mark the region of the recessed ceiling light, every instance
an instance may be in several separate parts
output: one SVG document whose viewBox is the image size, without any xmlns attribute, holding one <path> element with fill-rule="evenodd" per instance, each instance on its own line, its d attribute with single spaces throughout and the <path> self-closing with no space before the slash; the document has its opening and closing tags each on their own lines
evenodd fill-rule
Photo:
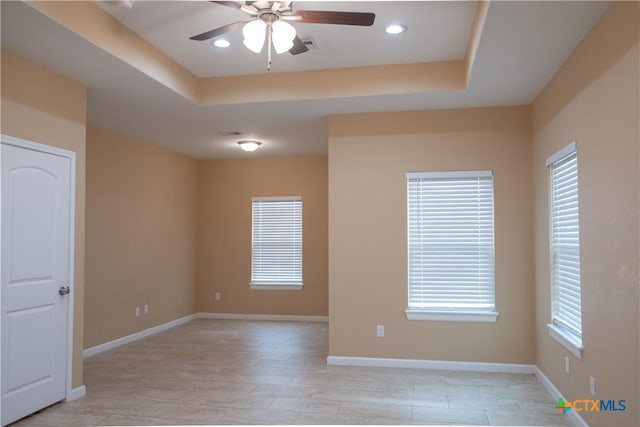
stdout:
<svg viewBox="0 0 640 427">
<path fill-rule="evenodd" d="M 241 141 L 238 141 L 238 145 L 240 146 L 242 150 L 249 152 L 255 151 L 262 143 L 258 141 L 252 140 L 245 140 Z"/>
<path fill-rule="evenodd" d="M 225 39 L 216 39 L 213 44 L 217 47 L 222 48 L 226 48 L 230 46 L 230 42 Z"/>
<path fill-rule="evenodd" d="M 403 25 L 399 24 L 393 24 L 388 26 L 387 26 L 385 30 L 388 34 L 393 34 L 393 35 L 402 33 L 407 31 L 407 27 Z"/>
</svg>

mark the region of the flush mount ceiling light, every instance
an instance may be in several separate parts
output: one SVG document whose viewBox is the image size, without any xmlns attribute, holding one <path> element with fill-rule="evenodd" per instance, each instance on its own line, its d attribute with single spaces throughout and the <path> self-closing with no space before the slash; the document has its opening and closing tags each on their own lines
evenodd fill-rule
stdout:
<svg viewBox="0 0 640 427">
<path fill-rule="evenodd" d="M 221 48 L 226 48 L 230 46 L 230 42 L 228 40 L 224 39 L 218 39 L 213 42 L 213 43 L 216 47 Z"/>
<path fill-rule="evenodd" d="M 385 30 L 388 34 L 396 35 L 407 31 L 407 27 L 403 25 L 399 24 L 392 24 L 388 26 L 387 26 Z"/>
<path fill-rule="evenodd" d="M 255 151 L 262 143 L 258 141 L 252 140 L 242 140 L 244 141 L 239 141 L 237 142 L 241 149 L 245 151 L 250 152 Z"/>
</svg>

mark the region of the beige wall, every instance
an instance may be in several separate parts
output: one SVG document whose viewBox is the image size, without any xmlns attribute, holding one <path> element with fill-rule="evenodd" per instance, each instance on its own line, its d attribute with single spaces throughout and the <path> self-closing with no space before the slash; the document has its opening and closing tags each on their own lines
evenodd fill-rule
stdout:
<svg viewBox="0 0 640 427">
<path fill-rule="evenodd" d="M 201 165 L 197 290 L 197 309 L 202 312 L 303 315 L 327 315 L 327 158 L 323 156 L 286 157 L 201 161 Z M 257 196 L 293 196 L 303 196 L 303 277 L 304 287 L 302 291 L 249 290 L 251 262 L 251 198 Z M 221 301 L 214 301 L 215 292 L 221 292 Z"/>
<path fill-rule="evenodd" d="M 194 313 L 196 219 L 198 178 L 197 161 L 147 143 L 104 129 L 89 125 L 87 129 L 87 208 L 86 249 L 85 349 Z M 150 314 L 135 317 L 135 307 L 149 304 Z"/>
<path fill-rule="evenodd" d="M 530 164 L 530 110 L 525 107 L 366 114 L 329 117 L 329 289 L 330 355 L 535 364 L 534 340 L 530 337 L 534 326 L 532 243 L 532 204 Z M 494 170 L 496 305 L 500 315 L 496 323 L 475 323 L 408 321 L 404 312 L 407 305 L 406 171 Z M 376 338 L 376 324 L 385 324 L 385 338 Z"/>
<path fill-rule="evenodd" d="M 627 411 L 623 413 L 580 413 L 590 425 L 640 425 L 638 405 L 640 401 L 639 388 L 639 232 L 639 125 L 640 61 L 639 48 L 640 8 L 637 2 L 613 3 L 533 104 L 533 162 L 535 197 L 536 317 L 537 364 L 568 400 L 589 398 L 589 375 L 596 377 L 596 399 L 627 399 Z M 571 141 L 577 141 L 578 151 L 583 342 L 584 348 L 583 361 L 578 360 L 549 336 L 546 326 L 550 319 L 548 216 L 548 172 L 544 162 L 546 158 Z M 571 375 L 564 374 L 563 361 L 566 355 L 571 359 Z"/>
<path fill-rule="evenodd" d="M 72 387 L 82 386 L 83 312 L 84 290 L 85 230 L 85 133 L 86 111 L 86 89 L 81 84 L 52 72 L 21 57 L 6 49 L 2 49 L 1 58 L 1 133 L 69 150 L 76 153 L 76 183 L 74 285 L 73 365 L 72 380 Z"/>
</svg>

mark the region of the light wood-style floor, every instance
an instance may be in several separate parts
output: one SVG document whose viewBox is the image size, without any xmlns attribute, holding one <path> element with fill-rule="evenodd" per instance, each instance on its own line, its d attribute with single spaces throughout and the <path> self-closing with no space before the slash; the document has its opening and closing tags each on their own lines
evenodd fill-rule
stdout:
<svg viewBox="0 0 640 427">
<path fill-rule="evenodd" d="M 552 398 L 532 374 L 497 374 L 385 368 L 327 367 L 328 331 L 326 323 L 287 322 L 263 322 L 199 319 L 147 338 L 86 359 L 84 375 L 87 395 L 79 400 L 55 405 L 15 423 L 14 427 L 39 426 L 222 424 L 379 424 L 570 425 L 569 420 L 556 410 Z"/>
</svg>

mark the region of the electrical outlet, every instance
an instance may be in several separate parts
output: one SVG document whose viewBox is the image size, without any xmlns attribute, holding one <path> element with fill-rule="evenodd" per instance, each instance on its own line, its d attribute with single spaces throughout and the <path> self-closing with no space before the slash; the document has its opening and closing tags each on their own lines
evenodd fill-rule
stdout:
<svg viewBox="0 0 640 427">
<path fill-rule="evenodd" d="M 149 312 L 149 308 L 148 304 L 145 304 L 144 307 L 144 313 L 146 316 Z"/>
<path fill-rule="evenodd" d="M 590 376 L 589 382 L 590 394 L 593 396 L 595 396 L 595 378 L 592 376 Z"/>
<path fill-rule="evenodd" d="M 135 311 L 135 316 L 138 317 L 140 316 L 140 307 L 138 306 L 136 306 Z"/>
<path fill-rule="evenodd" d="M 384 325 L 377 325 L 377 337 L 384 337 Z"/>
<path fill-rule="evenodd" d="M 220 301 L 221 299 L 221 294 L 220 292 L 216 292 L 215 295 L 215 299 L 216 301 Z"/>
<path fill-rule="evenodd" d="M 570 373 L 570 361 L 569 357 L 565 357 L 564 363 L 565 367 L 565 371 L 568 376 Z"/>
</svg>

